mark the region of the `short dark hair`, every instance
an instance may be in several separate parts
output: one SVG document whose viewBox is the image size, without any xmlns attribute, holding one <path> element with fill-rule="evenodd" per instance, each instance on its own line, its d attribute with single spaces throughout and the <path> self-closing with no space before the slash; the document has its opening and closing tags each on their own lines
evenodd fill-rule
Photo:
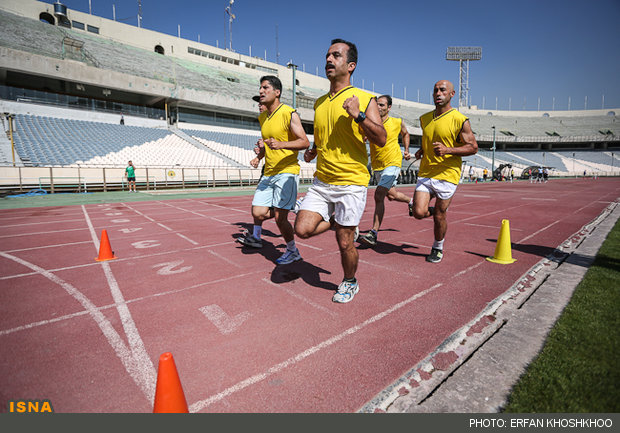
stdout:
<svg viewBox="0 0 620 433">
<path fill-rule="evenodd" d="M 343 39 L 338 38 L 331 41 L 331 45 L 333 45 L 337 43 L 343 43 L 347 45 L 348 47 L 347 62 L 353 62 L 357 64 L 358 58 L 358 53 L 356 45 L 354 43 L 347 41 Z"/>
<path fill-rule="evenodd" d="M 275 76 L 269 75 L 260 78 L 260 84 L 264 81 L 268 81 L 270 85 L 275 89 L 273 90 L 279 90 L 281 96 L 282 92 L 282 84 L 279 78 Z"/>
<path fill-rule="evenodd" d="M 388 106 L 391 107 L 392 105 L 392 97 L 389 95 L 382 95 L 377 98 L 377 99 L 381 98 L 385 98 L 387 101 Z"/>
</svg>

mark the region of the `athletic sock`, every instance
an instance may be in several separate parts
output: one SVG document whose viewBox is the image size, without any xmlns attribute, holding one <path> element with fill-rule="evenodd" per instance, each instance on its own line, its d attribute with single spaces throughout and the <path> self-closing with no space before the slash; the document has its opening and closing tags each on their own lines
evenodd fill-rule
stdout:
<svg viewBox="0 0 620 433">
<path fill-rule="evenodd" d="M 295 240 L 291 240 L 293 241 L 287 242 L 287 250 L 291 251 L 295 251 L 297 249 L 296 247 Z"/>
<path fill-rule="evenodd" d="M 432 248 L 440 250 L 443 250 L 443 246 L 445 238 L 444 240 L 438 241 L 436 240 L 433 244 Z"/>
<path fill-rule="evenodd" d="M 253 228 L 253 237 L 257 239 L 261 239 L 262 227 L 263 226 L 258 225 L 254 225 Z"/>
<path fill-rule="evenodd" d="M 349 279 L 348 278 L 344 278 L 343 281 L 349 282 L 352 283 L 356 283 L 357 281 L 355 277 Z"/>
</svg>

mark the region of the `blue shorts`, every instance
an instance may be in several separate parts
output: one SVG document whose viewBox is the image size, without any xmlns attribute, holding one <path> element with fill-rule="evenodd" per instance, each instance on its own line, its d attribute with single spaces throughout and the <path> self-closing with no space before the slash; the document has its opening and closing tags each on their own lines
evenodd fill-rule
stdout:
<svg viewBox="0 0 620 433">
<path fill-rule="evenodd" d="M 263 176 L 256 189 L 253 200 L 252 206 L 273 207 L 290 210 L 294 208 L 297 196 L 297 192 L 299 180 L 299 175 L 288 173 L 281 173 L 273 176 Z"/>
<path fill-rule="evenodd" d="M 375 171 L 375 174 L 379 175 L 378 187 L 379 186 L 389 189 L 396 186 L 398 177 L 400 173 L 400 167 L 396 166 L 389 166 L 384 169 L 380 171 Z"/>
</svg>

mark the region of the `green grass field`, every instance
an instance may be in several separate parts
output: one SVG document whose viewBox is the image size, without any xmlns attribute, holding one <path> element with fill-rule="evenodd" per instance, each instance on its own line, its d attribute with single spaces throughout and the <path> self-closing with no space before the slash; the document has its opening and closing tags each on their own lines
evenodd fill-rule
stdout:
<svg viewBox="0 0 620 433">
<path fill-rule="evenodd" d="M 551 331 L 542 352 L 528 368 L 514 388 L 504 412 L 525 413 L 615 413 L 620 412 L 620 222 L 617 222 L 599 251 L 594 263 L 586 274 L 560 318 Z"/>
</svg>

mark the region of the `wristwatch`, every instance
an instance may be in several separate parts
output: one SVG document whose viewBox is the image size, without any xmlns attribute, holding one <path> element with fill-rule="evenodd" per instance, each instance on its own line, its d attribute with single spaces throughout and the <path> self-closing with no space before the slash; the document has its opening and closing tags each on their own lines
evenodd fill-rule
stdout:
<svg viewBox="0 0 620 433">
<path fill-rule="evenodd" d="M 366 118 L 366 116 L 364 112 L 360 112 L 355 120 L 355 122 L 359 124 L 363 122 Z"/>
</svg>

